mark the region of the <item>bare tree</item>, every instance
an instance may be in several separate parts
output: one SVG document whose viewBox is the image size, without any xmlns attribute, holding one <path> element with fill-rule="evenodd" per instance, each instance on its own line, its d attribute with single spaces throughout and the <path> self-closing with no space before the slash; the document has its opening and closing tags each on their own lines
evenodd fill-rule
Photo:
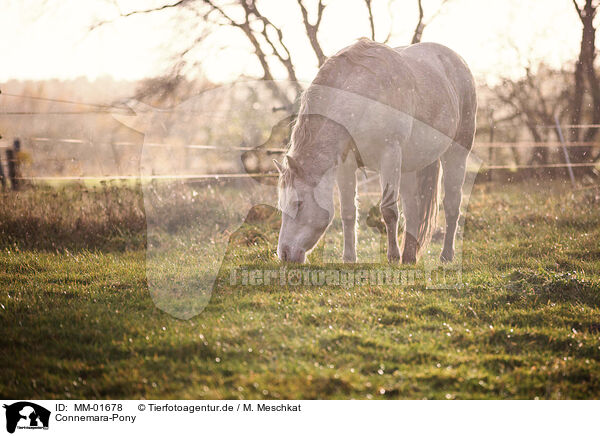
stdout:
<svg viewBox="0 0 600 436">
<path fill-rule="evenodd" d="M 291 108 L 298 95 L 302 90 L 297 78 L 294 60 L 285 40 L 283 31 L 266 15 L 260 10 L 256 0 L 236 0 L 229 2 L 214 0 L 181 0 L 152 8 L 136 10 L 124 13 L 119 10 L 119 17 L 129 17 L 135 15 L 155 13 L 169 9 L 179 9 L 194 13 L 199 22 L 212 26 L 227 26 L 240 30 L 251 46 L 254 54 L 262 70 L 262 79 L 266 81 L 276 99 L 280 101 L 284 107 Z M 311 22 L 309 17 L 310 13 L 303 0 L 297 0 L 308 39 L 317 59 L 317 63 L 320 67 L 326 59 L 324 52 L 318 39 L 318 34 L 326 5 L 320 0 L 316 7 L 316 20 Z M 290 94 L 274 81 L 275 77 L 273 70 L 282 65 L 287 74 L 288 83 L 294 88 L 294 96 Z M 206 33 L 194 39 L 190 45 L 176 56 L 181 59 L 194 48 L 202 43 Z M 111 21 L 104 20 L 96 22 L 90 27 L 91 31 Z"/>
<path fill-rule="evenodd" d="M 177 77 L 180 68 L 184 65 L 183 58 L 202 43 L 214 26 L 227 26 L 239 30 L 250 45 L 262 71 L 262 79 L 266 80 L 273 94 L 283 108 L 291 109 L 302 89 L 298 81 L 296 70 L 297 62 L 287 44 L 283 29 L 273 22 L 259 6 L 258 0 L 178 0 L 151 8 L 123 12 L 119 9 L 119 17 L 129 17 L 135 15 L 157 13 L 168 10 L 181 10 L 193 15 L 201 24 L 204 31 L 192 40 L 188 47 L 173 56 L 178 59 L 172 77 Z M 321 28 L 326 5 L 323 0 L 311 4 L 305 0 L 296 0 L 296 2 L 308 42 L 316 58 L 319 67 L 328 59 L 319 40 L 319 32 Z M 428 19 L 424 18 L 422 0 L 417 0 L 419 15 L 418 22 L 412 39 L 413 43 L 419 42 L 426 26 L 438 15 L 449 0 L 442 0 L 438 9 Z M 366 16 L 369 23 L 371 39 L 375 40 L 377 32 L 372 0 L 363 0 L 366 7 Z M 275 70 L 281 67 L 286 71 L 287 79 L 293 88 L 292 94 L 275 82 Z M 98 21 L 90 27 L 94 29 L 111 21 Z M 383 42 L 388 42 L 392 34 L 393 23 Z M 388 7 L 391 11 L 393 0 L 388 0 Z M 110 0 L 118 7 L 118 2 Z"/>
<path fill-rule="evenodd" d="M 583 6 L 579 4 L 577 0 L 572 0 L 577 14 L 582 24 L 582 35 L 579 56 L 575 64 L 573 97 L 569 108 L 570 114 L 570 123 L 575 126 L 581 124 L 583 120 L 586 95 L 586 87 L 589 91 L 591 96 L 591 124 L 596 125 L 600 123 L 600 83 L 594 68 L 596 53 L 595 45 L 596 31 L 594 24 L 594 19 L 600 5 L 600 1 L 594 0 L 584 0 Z M 598 130 L 595 126 L 584 130 L 575 127 L 570 130 L 569 135 L 570 141 L 579 141 L 590 142 L 594 140 Z M 589 162 L 593 160 L 591 147 L 579 147 L 571 152 L 571 159 L 576 162 Z"/>
<path fill-rule="evenodd" d="M 551 149 L 541 143 L 547 142 L 555 135 L 554 141 L 558 140 L 555 130 L 547 127 L 554 125 L 554 115 L 561 113 L 563 108 L 567 106 L 570 99 L 570 81 L 568 72 L 554 70 L 542 64 L 534 70 L 531 65 L 526 66 L 524 77 L 516 80 L 506 78 L 498 85 L 490 89 L 497 101 L 495 105 L 503 114 L 502 119 L 495 120 L 495 125 L 500 125 L 504 121 L 520 120 L 520 125 L 524 127 L 535 143 L 540 143 L 540 147 L 534 147 L 529 158 L 529 165 L 543 165 L 549 163 Z M 549 175 L 552 171 L 543 170 L 537 173 Z M 518 159 L 515 149 L 513 153 Z"/>
</svg>

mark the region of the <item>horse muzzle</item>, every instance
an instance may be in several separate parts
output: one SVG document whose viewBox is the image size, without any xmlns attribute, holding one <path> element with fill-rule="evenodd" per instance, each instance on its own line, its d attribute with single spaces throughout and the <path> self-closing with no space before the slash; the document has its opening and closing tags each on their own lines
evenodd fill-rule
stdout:
<svg viewBox="0 0 600 436">
<path fill-rule="evenodd" d="M 278 255 L 280 260 L 286 262 L 301 263 L 305 263 L 306 253 L 304 250 L 292 247 L 288 245 L 282 245 L 278 247 Z"/>
</svg>

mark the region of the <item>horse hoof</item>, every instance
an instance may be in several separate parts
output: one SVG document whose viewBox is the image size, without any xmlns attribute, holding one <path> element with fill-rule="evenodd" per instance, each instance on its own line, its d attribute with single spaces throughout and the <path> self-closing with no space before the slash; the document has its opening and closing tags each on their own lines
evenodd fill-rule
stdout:
<svg viewBox="0 0 600 436">
<path fill-rule="evenodd" d="M 416 262 L 416 257 L 412 256 L 403 256 L 402 261 L 403 264 L 415 264 Z"/>
<path fill-rule="evenodd" d="M 454 258 L 454 254 L 453 252 L 449 252 L 449 253 L 443 251 L 440 256 L 440 261 L 443 263 L 447 263 L 452 262 L 453 258 Z"/>
<path fill-rule="evenodd" d="M 388 255 L 388 262 L 391 264 L 398 264 L 400 260 L 400 256 L 398 255 Z"/>
<path fill-rule="evenodd" d="M 344 256 L 343 259 L 343 263 L 356 263 L 356 257 L 348 257 Z"/>
</svg>

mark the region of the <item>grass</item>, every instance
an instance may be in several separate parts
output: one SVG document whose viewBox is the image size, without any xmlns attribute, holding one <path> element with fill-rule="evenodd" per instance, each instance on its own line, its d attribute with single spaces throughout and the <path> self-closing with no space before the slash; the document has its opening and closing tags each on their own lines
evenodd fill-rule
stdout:
<svg viewBox="0 0 600 436">
<path fill-rule="evenodd" d="M 146 238 L 146 224 L 140 187 L 122 186 L 30 188 L 17 194 L 5 193 L 0 199 L 0 398 L 245 398 L 435 398 L 577 398 L 600 398 L 600 218 L 598 190 L 571 191 L 558 183 L 508 185 L 475 185 L 464 230 L 463 289 L 427 290 L 424 285 L 340 287 L 312 286 L 231 286 L 226 279 L 230 266 L 240 264 L 277 269 L 274 253 L 278 227 L 276 218 L 244 233 L 238 245 L 228 252 L 220 281 L 203 313 L 187 321 L 178 320 L 157 309 L 152 301 L 146 279 L 146 247 L 155 244 L 156 232 Z M 166 208 L 161 212 L 169 224 L 164 237 L 187 234 L 197 218 L 211 219 L 207 205 L 216 198 L 201 197 L 184 208 Z M 360 252 L 377 256 L 379 237 L 368 228 L 360 235 Z M 193 188 L 179 187 L 168 201 L 185 201 Z M 314 257 L 311 269 L 321 265 Z M 330 247 L 335 258 L 340 248 Z"/>
</svg>

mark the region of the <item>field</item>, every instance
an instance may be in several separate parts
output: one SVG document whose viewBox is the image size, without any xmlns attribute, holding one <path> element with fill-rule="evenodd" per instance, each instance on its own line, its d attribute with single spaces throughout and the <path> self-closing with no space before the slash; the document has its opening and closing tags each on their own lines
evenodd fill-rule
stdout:
<svg viewBox="0 0 600 436">
<path fill-rule="evenodd" d="M 395 398 L 428 399 L 471 398 L 600 399 L 600 195 L 598 189 L 573 189 L 557 182 L 474 185 L 464 229 L 463 289 L 427 290 L 424 285 L 339 287 L 314 286 L 284 287 L 273 286 L 236 287 L 221 279 L 203 313 L 186 321 L 174 318 L 156 308 L 149 294 L 146 278 L 146 224 L 140 187 L 121 185 L 30 187 L 20 192 L 0 195 L 0 398 L 145 398 L 232 399 L 339 398 L 374 399 Z M 235 262 L 260 268 L 278 268 L 276 257 L 277 220 L 262 227 L 262 235 L 236 247 Z M 378 238 L 362 238 L 358 251 L 377 250 Z"/>
</svg>

